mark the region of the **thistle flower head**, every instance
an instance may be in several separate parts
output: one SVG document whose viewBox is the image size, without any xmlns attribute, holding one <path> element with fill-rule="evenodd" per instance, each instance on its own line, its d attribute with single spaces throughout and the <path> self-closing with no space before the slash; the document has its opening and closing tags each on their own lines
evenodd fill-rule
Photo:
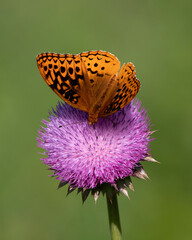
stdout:
<svg viewBox="0 0 192 240">
<path fill-rule="evenodd" d="M 133 101 L 123 109 L 105 118 L 100 118 L 97 123 L 93 125 L 89 125 L 87 119 L 87 113 L 73 108 L 65 103 L 58 103 L 55 110 L 53 109 L 49 116 L 49 121 L 42 120 L 46 127 L 40 127 L 38 140 L 40 148 L 46 149 L 45 156 L 42 160 L 49 168 L 60 182 L 59 188 L 69 182 L 69 186 L 68 193 L 77 188 L 82 194 L 84 201 L 91 190 L 96 200 L 100 192 L 106 184 L 113 186 L 116 190 L 123 192 L 127 197 L 128 195 L 126 188 L 128 187 L 133 190 L 133 186 L 130 177 L 135 176 L 143 179 L 148 177 L 141 164 L 142 160 L 151 161 L 156 161 L 149 155 L 151 136 L 150 125 L 150 120 L 145 109 L 141 107 L 139 100 Z"/>
</svg>

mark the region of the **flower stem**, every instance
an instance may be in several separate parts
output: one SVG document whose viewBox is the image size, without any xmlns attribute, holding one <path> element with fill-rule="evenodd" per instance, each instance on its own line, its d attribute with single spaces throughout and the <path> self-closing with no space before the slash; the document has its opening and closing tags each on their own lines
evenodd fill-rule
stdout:
<svg viewBox="0 0 192 240">
<path fill-rule="evenodd" d="M 115 193 L 114 192 L 110 199 L 109 198 L 107 195 L 107 199 L 108 213 L 109 219 L 109 223 L 111 235 L 111 239 L 114 240 L 122 240 L 122 234 L 121 230 L 119 214 L 117 198 L 117 194 Z"/>
</svg>

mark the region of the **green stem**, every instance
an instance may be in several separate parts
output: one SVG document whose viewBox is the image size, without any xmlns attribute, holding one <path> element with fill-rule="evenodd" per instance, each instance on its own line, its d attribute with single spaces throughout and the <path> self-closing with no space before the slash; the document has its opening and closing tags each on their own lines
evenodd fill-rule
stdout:
<svg viewBox="0 0 192 240">
<path fill-rule="evenodd" d="M 117 198 L 117 194 L 115 193 L 113 193 L 113 196 L 109 199 L 108 195 L 107 198 L 107 203 L 108 209 L 109 223 L 111 235 L 111 239 L 114 240 L 122 240 L 122 234 L 121 230 L 119 214 Z"/>
</svg>

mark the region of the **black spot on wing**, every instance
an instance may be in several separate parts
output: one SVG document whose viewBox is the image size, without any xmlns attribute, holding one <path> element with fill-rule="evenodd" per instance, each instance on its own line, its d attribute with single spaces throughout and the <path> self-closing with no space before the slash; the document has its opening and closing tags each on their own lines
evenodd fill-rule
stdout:
<svg viewBox="0 0 192 240">
<path fill-rule="evenodd" d="M 87 70 L 93 74 L 96 74 L 97 73 L 97 69 L 96 71 L 91 70 L 91 68 L 87 68 Z"/>
<path fill-rule="evenodd" d="M 71 75 L 73 74 L 73 67 L 72 69 L 70 66 L 68 70 Z"/>
<path fill-rule="evenodd" d="M 67 60 L 67 61 L 70 65 L 72 62 L 72 60 Z"/>
</svg>

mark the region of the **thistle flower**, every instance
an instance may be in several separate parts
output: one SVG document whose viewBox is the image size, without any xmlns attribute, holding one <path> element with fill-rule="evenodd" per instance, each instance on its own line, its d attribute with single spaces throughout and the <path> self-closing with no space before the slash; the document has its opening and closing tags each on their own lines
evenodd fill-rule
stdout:
<svg viewBox="0 0 192 240">
<path fill-rule="evenodd" d="M 42 127 L 39 131 L 38 146 L 46 150 L 45 156 L 42 160 L 49 168 L 60 182 L 59 188 L 69 183 L 68 194 L 77 188 L 81 193 L 84 202 L 91 191 L 96 201 L 101 191 L 108 194 L 109 199 L 112 194 L 111 189 L 116 192 L 121 192 L 128 197 L 127 187 L 134 191 L 133 185 L 131 181 L 131 177 L 137 177 L 142 179 L 149 178 L 142 166 L 142 161 L 148 161 L 157 162 L 149 155 L 150 145 L 152 131 L 150 129 L 150 120 L 145 109 L 141 108 L 141 104 L 137 99 L 121 110 L 110 116 L 105 118 L 100 118 L 97 123 L 93 125 L 89 125 L 87 119 L 87 113 L 73 108 L 66 104 L 59 102 L 55 111 L 53 108 L 49 116 L 49 121 L 42 120 L 46 127 Z"/>
</svg>

